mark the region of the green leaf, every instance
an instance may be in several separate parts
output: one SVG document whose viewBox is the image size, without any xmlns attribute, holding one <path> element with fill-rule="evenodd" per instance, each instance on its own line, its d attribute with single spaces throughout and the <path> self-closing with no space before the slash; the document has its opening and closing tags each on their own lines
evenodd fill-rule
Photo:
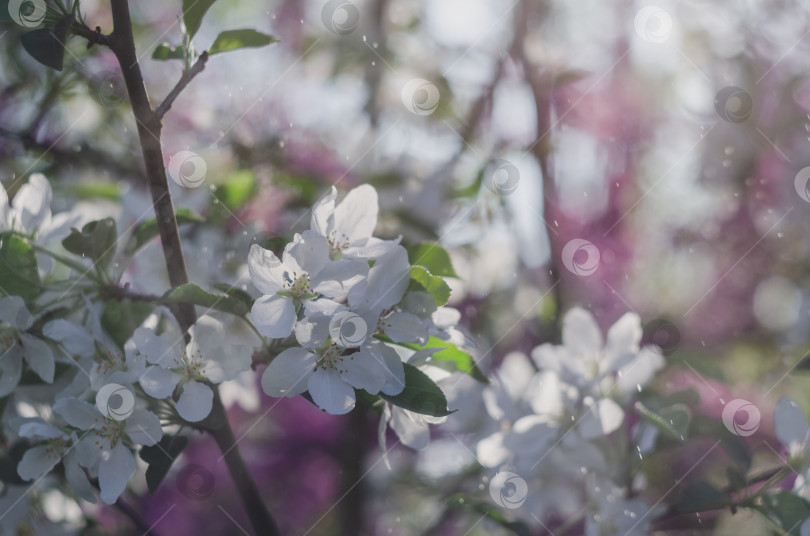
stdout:
<svg viewBox="0 0 810 536">
<path fill-rule="evenodd" d="M 102 327 L 116 343 L 122 349 L 126 342 L 146 318 L 153 311 L 153 305 L 147 302 L 141 301 L 132 301 L 128 299 L 124 299 L 119 301 L 108 301 L 104 307 L 100 320 Z"/>
<path fill-rule="evenodd" d="M 677 404 L 655 411 L 644 405 L 641 401 L 636 401 L 635 406 L 636 410 L 646 419 L 662 431 L 676 439 L 682 440 L 687 437 L 691 415 L 689 408 L 683 404 Z"/>
<path fill-rule="evenodd" d="M 705 480 L 701 480 L 692 483 L 687 486 L 681 495 L 681 499 L 678 505 L 678 510 L 682 512 L 697 512 L 721 508 L 728 504 L 730 498 Z"/>
<path fill-rule="evenodd" d="M 729 485 L 729 489 L 733 491 L 740 491 L 746 488 L 748 484 L 746 475 L 736 467 L 730 467 L 732 466 L 726 468 L 726 474 L 728 479 Z"/>
<path fill-rule="evenodd" d="M 434 299 L 439 306 L 445 305 L 449 300 L 451 291 L 449 287 L 442 277 L 433 275 L 426 268 L 417 265 L 411 267 L 411 279 L 420 284 Z"/>
<path fill-rule="evenodd" d="M 2 234 L 0 238 L 0 291 L 7 295 L 19 295 L 25 302 L 30 303 L 44 290 L 38 273 L 36 255 L 31 245 L 20 237 L 10 234 Z"/>
<path fill-rule="evenodd" d="M 173 47 L 168 43 L 162 43 L 157 46 L 153 52 L 152 57 L 153 60 L 160 60 L 162 61 L 179 59 L 184 61 L 185 57 L 184 47 L 180 45 Z"/>
<path fill-rule="evenodd" d="M 794 531 L 801 525 L 804 520 L 810 517 L 810 503 L 804 499 L 788 491 L 781 491 L 776 493 L 769 493 L 762 496 L 762 503 L 770 518 L 774 519 L 786 531 L 791 531 L 790 534 L 798 534 Z"/>
<path fill-rule="evenodd" d="M 444 248 L 437 244 L 433 243 L 422 243 L 408 248 L 408 252 L 409 260 L 412 265 L 419 265 L 424 267 L 433 275 L 445 277 L 458 277 L 453 268 L 449 254 Z"/>
<path fill-rule="evenodd" d="M 142 447 L 139 454 L 140 458 L 148 464 L 145 475 L 148 489 L 153 496 L 163 480 L 168 473 L 173 463 L 188 444 L 188 438 L 184 436 L 178 436 L 164 435 L 160 441 L 155 445 Z"/>
<path fill-rule="evenodd" d="M 176 288 L 165 295 L 159 302 L 164 304 L 175 303 L 188 303 L 222 311 L 239 316 L 243 316 L 250 312 L 250 308 L 242 300 L 232 295 L 221 292 L 214 292 L 206 290 L 193 283 L 186 283 Z"/>
<path fill-rule="evenodd" d="M 245 48 L 261 47 L 280 41 L 277 38 L 251 29 L 240 29 L 225 31 L 219 34 L 212 45 L 209 50 L 209 55 L 212 56 L 219 53 Z"/>
<path fill-rule="evenodd" d="M 71 234 L 62 241 L 63 247 L 68 251 L 77 255 L 90 258 L 102 268 L 106 268 L 112 260 L 116 252 L 117 230 L 115 220 L 110 218 L 88 222 L 79 232 L 76 228 L 71 229 Z"/>
<path fill-rule="evenodd" d="M 223 283 L 218 283 L 213 285 L 216 289 L 221 291 L 233 298 L 242 302 L 248 311 L 252 308 L 254 301 L 253 297 L 242 289 Z"/>
<path fill-rule="evenodd" d="M 201 24 L 203 17 L 216 0 L 183 0 L 183 19 L 189 38 L 192 38 L 197 32 Z"/>
<path fill-rule="evenodd" d="M 151 218 L 138 224 L 132 233 L 126 245 L 124 250 L 127 255 L 131 255 L 160 234 L 156 218 Z M 175 210 L 175 215 L 178 224 L 191 223 L 199 223 L 204 221 L 202 217 L 196 213 L 184 207 L 180 207 Z"/>
<path fill-rule="evenodd" d="M 231 210 L 236 210 L 250 200 L 257 189 L 257 185 L 256 178 L 253 172 L 249 170 L 239 170 L 228 175 L 222 183 L 217 185 L 214 193 L 218 202 L 222 203 Z"/>
<path fill-rule="evenodd" d="M 430 336 L 426 344 L 422 345 L 411 343 L 393 343 L 415 350 L 420 350 L 428 348 L 444 348 L 433 354 L 430 359 L 448 362 L 453 365 L 453 368 L 470 375 L 475 379 L 484 383 L 490 383 L 490 381 L 482 371 L 478 367 L 471 355 L 463 351 L 453 344 L 434 336 Z"/>
<path fill-rule="evenodd" d="M 407 363 L 403 363 L 405 371 L 405 386 L 402 392 L 396 395 L 390 395 L 380 394 L 381 398 L 399 407 L 416 413 L 438 417 L 446 416 L 452 413 L 447 407 L 447 400 L 441 389 L 426 375 L 417 368 Z"/>
<path fill-rule="evenodd" d="M 116 201 L 120 200 L 120 192 L 119 187 L 116 183 L 110 182 L 81 182 L 77 183 L 60 183 L 56 185 L 54 189 L 58 188 L 62 191 L 68 194 L 82 199 L 89 198 L 101 198 Z"/>
<path fill-rule="evenodd" d="M 74 20 L 69 14 L 54 25 L 36 29 L 20 36 L 22 46 L 33 58 L 42 64 L 58 71 L 62 71 L 65 52 L 65 46 L 71 26 Z"/>
</svg>

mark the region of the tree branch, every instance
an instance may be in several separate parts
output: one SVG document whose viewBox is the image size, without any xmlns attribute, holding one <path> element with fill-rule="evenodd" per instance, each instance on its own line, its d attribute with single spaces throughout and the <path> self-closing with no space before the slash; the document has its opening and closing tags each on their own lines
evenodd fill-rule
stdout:
<svg viewBox="0 0 810 536">
<path fill-rule="evenodd" d="M 158 117 L 162 119 L 171 107 L 174 101 L 196 75 L 203 71 L 209 56 L 207 51 L 204 51 L 199 57 L 191 68 L 183 74 L 178 82 L 165 99 L 157 108 L 155 112 Z"/>
</svg>

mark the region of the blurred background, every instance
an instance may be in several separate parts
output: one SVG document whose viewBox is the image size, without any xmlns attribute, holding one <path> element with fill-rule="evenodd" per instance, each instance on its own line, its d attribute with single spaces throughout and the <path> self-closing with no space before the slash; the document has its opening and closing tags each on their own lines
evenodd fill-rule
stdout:
<svg viewBox="0 0 810 536">
<path fill-rule="evenodd" d="M 505 354 L 559 339 L 559 314 L 578 304 L 591 310 L 604 328 L 628 311 L 637 311 L 645 325 L 645 341 L 661 345 L 669 366 L 656 385 L 663 391 L 692 386 L 701 393 L 700 411 L 717 418 L 728 398 L 747 398 L 763 410 L 762 432 L 750 441 L 754 466 L 777 459 L 768 445 L 773 404 L 785 392 L 810 405 L 805 376 L 801 360 L 809 346 L 810 140 L 810 2 L 749 0 L 656 2 L 533 0 L 272 0 L 234 0 L 213 5 L 193 43 L 204 51 L 222 29 L 252 27 L 281 39 L 276 45 L 212 58 L 163 119 L 166 163 L 182 151 L 194 153 L 205 178 L 196 189 L 172 184 L 176 205 L 202 213 L 207 222 L 183 227 L 191 280 L 202 285 L 240 280 L 250 243 L 273 244 L 309 226 L 308 207 L 333 185 L 344 191 L 360 183 L 374 184 L 381 196 L 380 236 L 413 242 L 437 240 L 450 250 L 460 279 L 451 281 L 452 297 L 482 369 L 493 372 Z M 460 447 L 474 437 L 481 412 L 480 387 L 462 380 L 447 388 L 454 414 L 425 451 L 397 448 L 390 454 L 392 470 L 379 461 L 374 415 L 326 416 L 302 398 L 270 400 L 247 379 L 224 393 L 243 453 L 271 508 L 289 534 L 490 534 L 501 530 L 442 505 L 455 491 L 486 494 L 472 452 Z M 20 47 L 17 27 L 5 24 L 0 42 L 0 178 L 11 193 L 33 172 L 42 171 L 54 185 L 54 208 L 82 207 L 88 221 L 113 213 L 127 227 L 151 214 L 135 127 L 113 54 L 74 37 L 60 73 L 35 63 Z M 237 534 L 246 523 L 214 442 L 201 436 L 154 498 L 143 487 L 126 498 L 160 534 Z M 183 62 L 150 59 L 159 43 L 179 44 L 180 0 L 131 2 L 138 50 L 149 94 L 157 105 L 179 79 Z M 161 293 L 167 288 L 159 246 L 149 246 L 127 267 L 124 279 L 139 291 Z M 99 533 L 134 534 L 130 519 L 113 508 L 93 507 Z M 82 0 L 87 25 L 112 31 L 107 1 Z M 757 522 L 741 514 L 712 520 L 717 534 Z M 672 481 L 665 459 L 647 461 L 651 485 Z M 718 451 L 697 472 L 724 471 Z"/>
</svg>

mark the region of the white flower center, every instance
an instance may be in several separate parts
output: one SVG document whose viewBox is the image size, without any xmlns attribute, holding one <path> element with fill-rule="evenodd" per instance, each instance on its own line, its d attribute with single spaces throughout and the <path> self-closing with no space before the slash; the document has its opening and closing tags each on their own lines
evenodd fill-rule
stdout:
<svg viewBox="0 0 810 536">
<path fill-rule="evenodd" d="M 327 347 L 323 351 L 316 365 L 324 370 L 331 368 L 341 374 L 346 371 L 345 365 L 345 361 L 354 359 L 353 353 L 349 354 L 346 353 L 347 349 L 340 346 L 333 342 Z"/>
<path fill-rule="evenodd" d="M 314 293 L 310 286 L 310 276 L 307 272 L 303 272 L 300 276 L 295 272 L 285 272 L 283 277 L 285 288 L 296 298 L 301 299 L 306 296 Z"/>
<path fill-rule="evenodd" d="M 349 237 L 345 233 L 340 233 L 336 230 L 333 230 L 327 239 L 330 249 L 330 256 L 333 260 L 339 257 L 343 251 L 349 247 L 350 243 Z"/>
</svg>

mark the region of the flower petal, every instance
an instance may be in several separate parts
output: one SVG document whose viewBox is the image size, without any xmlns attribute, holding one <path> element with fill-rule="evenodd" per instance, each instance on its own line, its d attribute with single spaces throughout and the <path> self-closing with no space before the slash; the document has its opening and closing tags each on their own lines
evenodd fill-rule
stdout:
<svg viewBox="0 0 810 536">
<path fill-rule="evenodd" d="M 30 233 L 36 230 L 50 215 L 50 205 L 52 197 L 52 191 L 49 183 L 43 175 L 38 173 L 30 176 L 28 183 L 23 185 L 14 197 L 12 204 L 16 218 L 15 227 L 24 232 Z"/>
<path fill-rule="evenodd" d="M 330 260 L 330 250 L 327 238 L 313 231 L 304 231 L 304 234 L 296 234 L 293 242 L 287 245 L 282 258 L 284 267 L 287 271 L 295 273 L 290 275 L 293 279 L 305 272 L 309 274 L 311 278 L 315 279 L 321 270 Z"/>
<path fill-rule="evenodd" d="M 337 195 L 337 190 L 333 185 L 329 192 L 319 199 L 312 208 L 311 225 L 311 229 L 324 236 L 328 237 L 334 222 L 333 216 L 335 209 L 335 202 Z"/>
<path fill-rule="evenodd" d="M 267 295 L 272 295 L 284 289 L 283 276 L 285 269 L 280 259 L 271 251 L 265 249 L 256 244 L 251 246 L 248 259 L 248 268 L 251 280 L 258 290 Z"/>
<path fill-rule="evenodd" d="M 171 396 L 176 386 L 181 379 L 180 375 L 168 369 L 157 366 L 149 366 L 138 380 L 147 395 L 157 399 L 163 399 Z"/>
<path fill-rule="evenodd" d="M 72 397 L 57 399 L 53 406 L 53 410 L 71 426 L 84 430 L 88 430 L 94 428 L 104 420 L 102 415 L 96 406 Z"/>
<path fill-rule="evenodd" d="M 25 333 L 20 333 L 19 337 L 22 343 L 25 353 L 25 358 L 28 365 L 35 372 L 39 375 L 41 379 L 47 383 L 52 383 L 54 378 L 55 366 L 55 362 L 53 353 L 49 345 L 40 339 Z"/>
<path fill-rule="evenodd" d="M 269 396 L 278 397 L 284 396 L 291 397 L 302 393 L 307 390 L 307 381 L 312 374 L 317 360 L 316 356 L 302 348 L 290 348 L 282 352 L 272 360 L 263 373 L 261 383 L 263 391 Z"/>
<path fill-rule="evenodd" d="M 369 394 L 377 394 L 383 386 L 388 380 L 389 375 L 388 370 L 382 359 L 373 355 L 368 349 L 364 348 L 357 352 L 352 354 L 344 358 L 342 365 L 344 369 L 342 375 L 343 379 L 355 388 L 366 390 Z"/>
<path fill-rule="evenodd" d="M 135 461 L 133 456 L 129 449 L 119 442 L 111 451 L 106 451 L 104 457 L 100 463 L 98 479 L 99 479 L 100 495 L 103 502 L 110 505 L 115 503 L 126 488 L 128 482 L 135 470 Z"/>
<path fill-rule="evenodd" d="M 4 354 L 0 355 L 0 397 L 5 397 L 16 389 L 22 374 L 22 363 L 23 359 L 19 347 L 15 345 L 7 349 Z"/>
<path fill-rule="evenodd" d="M 256 300 L 251 310 L 250 319 L 259 331 L 264 335 L 270 338 L 286 338 L 292 332 L 296 319 L 296 313 L 292 299 L 284 296 L 275 295 L 273 296 L 266 296 Z"/>
<path fill-rule="evenodd" d="M 581 436 L 585 439 L 592 439 L 610 434 L 621 426 L 624 418 L 624 412 L 620 406 L 612 400 L 606 398 L 592 403 L 589 408 L 586 401 L 586 413 L 580 420 L 577 426 Z"/>
<path fill-rule="evenodd" d="M 60 460 L 61 452 L 48 446 L 42 445 L 27 449 L 17 467 L 17 472 L 21 479 L 28 481 L 36 479 L 49 472 Z"/>
<path fill-rule="evenodd" d="M 307 384 L 308 390 L 314 402 L 322 409 L 331 414 L 338 415 L 347 413 L 353 409 L 355 405 L 355 395 L 353 387 L 351 386 L 342 379 L 342 375 L 332 368 L 323 369 L 319 368 L 310 376 Z"/>
<path fill-rule="evenodd" d="M 423 344 L 427 343 L 427 329 L 423 321 L 414 314 L 405 312 L 395 312 L 379 322 L 385 334 L 394 342 L 407 342 Z"/>
<path fill-rule="evenodd" d="M 578 360 L 588 360 L 597 359 L 602 349 L 602 337 L 600 329 L 591 313 L 581 307 L 575 307 L 566 313 L 563 320 L 562 338 L 564 346 L 572 351 Z"/>
<path fill-rule="evenodd" d="M 421 450 L 427 447 L 430 442 L 430 434 L 428 425 L 423 422 L 414 420 L 407 411 L 397 407 L 392 407 L 391 414 L 390 425 L 399 438 L 402 443 L 409 447 L 417 450 Z"/>
<path fill-rule="evenodd" d="M 91 503 L 96 503 L 96 499 L 94 491 L 84 471 L 79 465 L 78 454 L 74 448 L 66 453 L 63 459 L 63 464 L 65 471 L 65 475 L 68 482 L 73 491 L 81 498 Z"/>
<path fill-rule="evenodd" d="M 209 386 L 197 381 L 190 381 L 183 386 L 183 390 L 176 404 L 176 408 L 181 417 L 189 422 L 198 422 L 210 415 L 214 393 Z"/>
<path fill-rule="evenodd" d="M 136 409 L 132 413 L 126 420 L 125 425 L 125 431 L 132 441 L 135 443 L 148 446 L 156 444 L 162 437 L 162 430 L 159 418 L 151 412 L 143 409 Z"/>
<path fill-rule="evenodd" d="M 620 318 L 609 328 L 603 356 L 600 369 L 607 372 L 615 372 L 628 363 L 639 350 L 639 343 L 642 337 L 641 318 L 635 313 L 630 312 L 625 314 Z"/>
<path fill-rule="evenodd" d="M 378 214 L 378 198 L 376 190 L 371 185 L 363 184 L 352 189 L 335 209 L 334 214 L 334 225 L 339 239 L 347 236 L 349 243 L 359 239 L 371 237 L 376 226 Z"/>
</svg>

